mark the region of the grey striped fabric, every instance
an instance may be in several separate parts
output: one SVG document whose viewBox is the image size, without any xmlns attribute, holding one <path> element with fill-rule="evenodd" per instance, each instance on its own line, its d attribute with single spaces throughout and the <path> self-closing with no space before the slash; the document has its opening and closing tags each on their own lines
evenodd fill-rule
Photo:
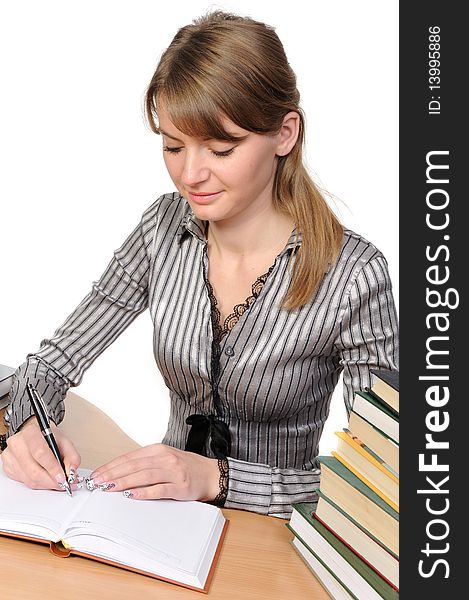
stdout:
<svg viewBox="0 0 469 600">
<path fill-rule="evenodd" d="M 354 391 L 370 385 L 369 368 L 398 369 L 397 319 L 386 260 L 376 247 L 355 233 L 346 230 L 337 263 L 331 266 L 313 298 L 303 307 L 289 312 L 279 307 L 289 282 L 288 260 L 295 243 L 294 233 L 279 256 L 258 298 L 221 342 L 219 393 L 225 422 L 231 431 L 232 451 L 229 460 L 229 492 L 224 506 L 289 518 L 292 502 L 316 501 L 320 475 L 317 459 L 318 444 L 329 410 L 331 395 L 343 369 L 346 410 L 352 407 Z M 25 390 L 28 381 L 33 382 L 48 404 L 52 416 L 58 424 L 64 416 L 64 398 L 69 387 L 79 385 L 86 369 L 142 311 L 149 307 L 154 327 L 154 356 L 170 392 L 171 412 L 164 443 L 184 450 L 189 428 L 184 419 L 192 413 L 213 414 L 211 379 L 211 306 L 204 276 L 209 269 L 204 224 L 195 217 L 185 199 L 176 193 L 162 196 L 144 212 L 141 221 L 114 256 L 101 278 L 51 339 L 42 340 L 39 351 L 30 355 L 17 371 L 11 392 L 10 435 L 32 414 Z"/>
</svg>

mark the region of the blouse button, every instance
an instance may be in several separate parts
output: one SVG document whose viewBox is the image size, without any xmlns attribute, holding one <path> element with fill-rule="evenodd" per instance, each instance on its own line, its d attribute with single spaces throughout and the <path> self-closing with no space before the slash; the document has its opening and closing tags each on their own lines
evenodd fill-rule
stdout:
<svg viewBox="0 0 469 600">
<path fill-rule="evenodd" d="M 230 357 L 234 356 L 234 349 L 230 346 L 228 346 L 225 350 L 225 354 Z"/>
</svg>

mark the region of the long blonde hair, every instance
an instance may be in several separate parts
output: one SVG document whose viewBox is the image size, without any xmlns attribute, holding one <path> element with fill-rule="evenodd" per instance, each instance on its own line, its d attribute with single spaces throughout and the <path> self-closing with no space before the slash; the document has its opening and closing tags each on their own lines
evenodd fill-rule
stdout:
<svg viewBox="0 0 469 600">
<path fill-rule="evenodd" d="M 182 132 L 190 136 L 235 141 L 222 126 L 222 118 L 226 117 L 241 128 L 261 135 L 278 132 L 286 114 L 294 110 L 300 115 L 300 130 L 297 142 L 289 154 L 278 158 L 273 194 L 274 207 L 291 217 L 301 238 L 293 252 L 292 280 L 282 305 L 288 309 L 299 307 L 310 299 L 330 265 L 337 258 L 343 233 L 343 228 L 312 180 L 304 165 L 302 153 L 305 130 L 304 116 L 299 104 L 300 96 L 296 86 L 296 77 L 288 62 L 283 46 L 273 28 L 255 20 L 219 11 L 215 11 L 180 29 L 162 56 L 146 92 L 145 101 L 146 115 L 151 129 L 158 134 L 157 102 L 163 98 L 172 123 Z"/>
</svg>

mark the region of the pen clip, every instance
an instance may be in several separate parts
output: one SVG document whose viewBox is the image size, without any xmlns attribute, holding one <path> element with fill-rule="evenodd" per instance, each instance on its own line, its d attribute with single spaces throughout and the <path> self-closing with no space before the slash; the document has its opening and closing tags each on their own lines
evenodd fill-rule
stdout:
<svg viewBox="0 0 469 600">
<path fill-rule="evenodd" d="M 47 409 L 43 400 L 37 391 L 34 386 L 29 383 L 27 385 L 27 389 L 34 412 L 41 428 L 41 430 L 46 430 L 50 428 L 49 416 Z"/>
<path fill-rule="evenodd" d="M 33 392 L 37 401 L 40 405 L 42 409 L 44 414 L 48 421 L 50 420 L 48 409 L 43 399 L 39 394 L 35 388 L 33 388 Z"/>
</svg>

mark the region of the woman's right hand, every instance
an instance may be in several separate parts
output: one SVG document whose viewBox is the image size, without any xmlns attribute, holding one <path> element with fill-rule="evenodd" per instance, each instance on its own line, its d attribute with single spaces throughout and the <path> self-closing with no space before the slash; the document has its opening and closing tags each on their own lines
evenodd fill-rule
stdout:
<svg viewBox="0 0 469 600">
<path fill-rule="evenodd" d="M 60 465 L 45 441 L 35 417 L 25 422 L 17 433 L 7 439 L 7 448 L 0 454 L 3 464 L 3 469 L 7 476 L 34 489 L 46 489 L 65 490 L 60 484 L 65 481 L 65 476 Z M 81 463 L 81 458 L 71 441 L 60 430 L 57 426 L 51 423 L 51 427 L 68 474 L 73 469 L 75 473 Z"/>
</svg>

